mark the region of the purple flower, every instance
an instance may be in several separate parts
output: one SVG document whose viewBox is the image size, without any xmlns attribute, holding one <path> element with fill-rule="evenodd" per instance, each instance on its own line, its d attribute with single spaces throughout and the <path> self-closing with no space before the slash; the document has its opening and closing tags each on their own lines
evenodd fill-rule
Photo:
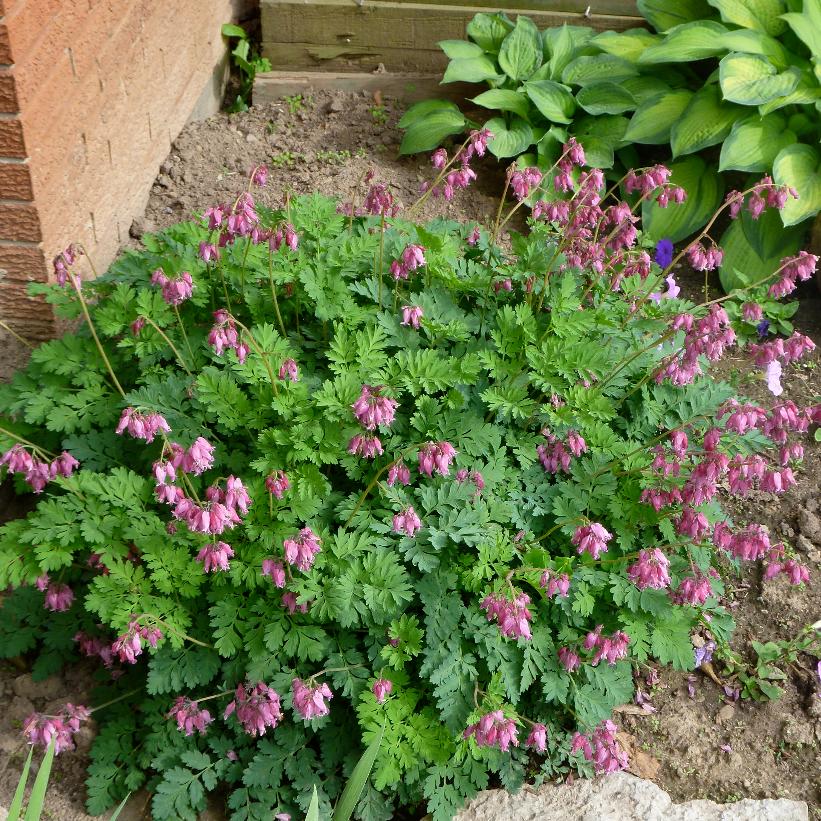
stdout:
<svg viewBox="0 0 821 821">
<path fill-rule="evenodd" d="M 708 663 L 712 660 L 713 654 L 717 644 L 713 641 L 707 641 L 700 647 L 695 647 L 694 651 L 695 667 L 699 667 L 703 664 Z"/>
<path fill-rule="evenodd" d="M 665 268 L 671 264 L 673 259 L 674 247 L 673 242 L 667 238 L 662 238 L 656 245 L 654 256 L 654 260 L 661 268 Z"/>
</svg>

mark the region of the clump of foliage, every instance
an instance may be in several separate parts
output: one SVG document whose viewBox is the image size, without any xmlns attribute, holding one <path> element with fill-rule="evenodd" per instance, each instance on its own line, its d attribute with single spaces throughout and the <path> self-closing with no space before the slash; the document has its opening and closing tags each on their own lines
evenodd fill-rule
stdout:
<svg viewBox="0 0 821 821">
<path fill-rule="evenodd" d="M 236 98 L 229 108 L 229 111 L 236 112 L 246 111 L 251 101 L 254 82 L 257 72 L 271 71 L 271 64 L 269 60 L 254 52 L 248 35 L 244 28 L 235 24 L 223 24 L 221 31 L 223 36 L 232 39 L 237 38 L 237 42 L 231 53 L 233 63 L 239 74 L 239 88 Z"/>
<path fill-rule="evenodd" d="M 681 209 L 666 211 L 650 200 L 643 203 L 643 228 L 653 239 L 683 240 L 705 224 L 725 193 L 723 171 L 771 175 L 776 183 L 794 188 L 800 195 L 778 214 L 752 215 L 732 225 L 721 241 L 727 253 L 721 274 L 726 290 L 775 270 L 782 256 L 796 252 L 810 220 L 821 210 L 821 154 L 817 146 L 821 116 L 821 0 L 645 0 L 637 5 L 657 34 L 645 29 L 598 33 L 586 26 L 566 26 L 540 31 L 530 19 L 520 15 L 514 24 L 505 14 L 477 14 L 467 27 L 468 41 L 448 40 L 439 44 L 450 59 L 442 82 L 485 83 L 490 87 L 470 101 L 494 113 L 483 125 L 495 134 L 488 148 L 498 158 L 520 157 L 520 164 L 550 167 L 570 133 L 583 145 L 592 165 L 613 170 L 614 179 L 638 161 L 636 145 L 669 146 L 674 183 L 687 189 L 690 199 Z M 428 100 L 411 108 L 399 124 L 407 129 L 401 149 L 406 153 L 428 150 L 471 125 L 454 103 Z M 656 158 L 667 161 L 666 151 Z"/>
<path fill-rule="evenodd" d="M 514 790 L 526 779 L 618 770 L 627 764 L 610 715 L 634 696 L 633 670 L 653 659 L 685 671 L 696 666 L 693 638 L 726 647 L 733 628 L 719 573 L 755 560 L 801 584 L 807 575 L 788 545 L 773 545 L 762 527 L 732 522 L 717 501 L 719 482 L 741 495 L 757 485 L 778 492 L 795 483 L 803 433 L 821 420 L 821 409 L 782 402 L 769 409 L 738 401 L 708 370 L 737 339 L 719 298 L 699 307 L 681 298 L 670 271 L 683 252 L 656 265 L 642 246 L 635 216 L 571 139 L 547 177 L 533 167 L 509 173 L 514 205 L 489 229 L 440 219 L 421 225 L 415 218 L 429 198 L 468 185 L 491 134 L 475 131 L 452 158 L 436 152 L 437 177 L 417 205 L 401 216 L 387 186 L 373 181 L 360 204 L 309 195 L 273 211 L 256 205 L 252 191 L 268 177 L 260 166 L 238 198 L 145 240 L 145 250 L 127 253 L 99 280 L 81 280 L 82 250 L 71 246 L 54 261 L 58 285 L 42 289 L 63 317 L 85 320 L 76 331 L 36 348 L 28 367 L 0 390 L 2 460 L 20 489 L 40 493 L 30 514 L 0 527 L 0 588 L 13 587 L 0 608 L 0 655 L 36 654 L 33 674 L 42 678 L 82 655 L 99 660 L 99 686 L 91 707 L 69 704 L 56 716 L 31 715 L 23 727 L 28 740 L 64 752 L 92 709 L 100 719 L 88 780 L 88 809 L 97 814 L 143 784 L 152 791 L 154 819 L 196 819 L 210 791 L 222 790 L 234 821 L 306 811 L 313 783 L 326 816 L 365 746 L 374 752 L 373 774 L 355 809 L 359 819 L 390 819 L 399 807 L 426 807 L 440 821 L 492 780 Z M 776 392 L 781 369 L 813 347 L 797 336 L 751 347 Z M 811 274 L 817 259 L 802 253 L 758 286 L 782 296 Z M 642 199 L 683 198 L 661 166 L 632 174 Z M 533 206 L 530 233 L 497 242 L 510 217 L 548 187 L 562 198 Z M 765 181 L 727 203 L 735 217 L 760 199 L 778 208 L 786 192 Z M 699 238 L 686 252 L 705 269 L 717 265 L 722 252 Z"/>
</svg>

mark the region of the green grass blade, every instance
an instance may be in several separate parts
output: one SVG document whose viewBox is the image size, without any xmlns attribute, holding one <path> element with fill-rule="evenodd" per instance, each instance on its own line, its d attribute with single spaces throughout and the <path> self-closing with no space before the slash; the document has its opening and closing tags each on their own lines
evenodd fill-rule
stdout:
<svg viewBox="0 0 821 821">
<path fill-rule="evenodd" d="M 33 753 L 33 747 L 30 746 L 28 755 L 19 781 L 15 793 L 8 811 L 8 816 L 7 821 L 18 821 L 24 797 L 26 784 L 28 779 Z"/>
<path fill-rule="evenodd" d="M 41 764 L 33 785 L 31 794 L 24 818 L 24 821 L 39 821 L 43 810 L 51 770 L 54 756 L 54 740 L 49 744 Z"/>
<path fill-rule="evenodd" d="M 369 778 L 384 735 L 385 726 L 384 723 L 378 736 L 373 740 L 356 765 L 334 811 L 333 821 L 349 821 L 358 802 L 364 788 Z"/>
<path fill-rule="evenodd" d="M 320 821 L 319 814 L 319 800 L 316 785 L 313 785 L 313 793 L 311 802 L 309 806 L 305 821 Z"/>
<path fill-rule="evenodd" d="M 122 801 L 110 818 L 109 821 L 116 821 L 120 814 L 124 808 L 131 795 L 130 791 Z"/>
</svg>

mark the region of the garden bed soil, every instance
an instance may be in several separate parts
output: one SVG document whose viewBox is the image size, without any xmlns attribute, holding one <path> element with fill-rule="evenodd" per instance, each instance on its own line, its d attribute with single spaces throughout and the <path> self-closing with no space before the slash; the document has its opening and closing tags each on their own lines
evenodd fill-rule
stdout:
<svg viewBox="0 0 821 821">
<path fill-rule="evenodd" d="M 220 115 L 186 126 L 161 168 L 143 218 L 135 220 L 127 247 L 137 247 L 142 233 L 157 230 L 237 195 L 253 165 L 266 163 L 271 170 L 268 186 L 258 197 L 264 205 L 280 206 L 286 192 L 301 194 L 316 191 L 345 200 L 362 197 L 361 180 L 371 167 L 405 206 L 415 200 L 421 182 L 432 177 L 428 158 L 398 158 L 398 112 L 389 101 L 366 95 L 319 92 L 309 97 L 263 106 L 240 114 Z M 721 688 L 701 672 L 695 673 L 695 696 L 688 695 L 688 675 L 664 670 L 651 694 L 653 714 L 629 707 L 617 717 L 633 755 L 632 771 L 657 783 L 677 801 L 705 798 L 723 802 L 744 798 L 785 797 L 807 801 L 811 818 L 821 819 L 821 688 L 806 654 L 790 670 L 783 698 L 774 702 L 729 702 Z M 763 584 L 758 566 L 729 584 L 729 601 L 739 625 L 732 646 L 747 658 L 752 658 L 751 640 L 791 639 L 802 627 L 821 619 L 821 445 L 808 440 L 798 486 L 781 496 L 758 493 L 744 500 L 724 500 L 737 522 L 762 522 L 776 541 L 783 540 L 795 547 L 812 574 L 810 584 L 800 589 L 789 586 L 782 577 Z M 31 706 L 41 709 L 58 700 L 81 701 L 89 681 L 87 669 L 66 670 L 59 680 L 35 685 L 23 677 L 25 670 L 6 663 L 0 665 L 0 697 L 5 707 L 0 722 L 0 806 L 8 804 L 23 759 L 18 727 Z M 466 221 L 492 222 L 503 175 L 492 159 L 478 164 L 479 180 L 468 192 L 459 192 L 452 203 L 429 199 L 421 219 L 445 216 Z M 88 821 L 82 810 L 85 742 L 80 754 L 59 756 L 48 801 L 49 817 L 58 821 Z M 783 397 L 802 405 L 820 400 L 821 347 L 801 365 L 786 369 Z M 768 406 L 774 403 L 759 375 L 736 350 L 722 362 L 725 377 L 738 386 L 738 390 Z M 821 344 L 821 299 L 811 283 L 803 287 L 795 327 Z M 696 300 L 702 287 L 701 276 L 683 267 L 675 273 L 687 296 Z M 0 368 L 21 365 L 27 358 L 4 347 Z"/>
</svg>

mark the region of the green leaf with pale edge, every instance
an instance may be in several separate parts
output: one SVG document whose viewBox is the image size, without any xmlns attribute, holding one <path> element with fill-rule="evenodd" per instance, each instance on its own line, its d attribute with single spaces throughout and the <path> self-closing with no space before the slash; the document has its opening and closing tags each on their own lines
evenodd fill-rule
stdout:
<svg viewBox="0 0 821 821">
<path fill-rule="evenodd" d="M 783 148 L 796 142 L 796 135 L 786 128 L 785 120 L 777 114 L 771 114 L 762 118 L 756 117 L 736 122 L 722 145 L 719 164 L 719 171 L 732 170 L 751 172 L 764 172 L 771 170 L 774 159 Z"/>
<path fill-rule="evenodd" d="M 583 86 L 602 81 L 620 82 L 624 80 L 638 75 L 638 69 L 633 63 L 607 53 L 593 56 L 580 56 L 568 63 L 562 73 L 562 82 L 571 85 Z"/>
<path fill-rule="evenodd" d="M 720 40 L 727 51 L 743 52 L 750 54 L 759 54 L 769 59 L 778 69 L 785 69 L 790 64 L 790 54 L 778 40 L 760 31 L 747 29 L 740 29 L 727 32 Z"/>
<path fill-rule="evenodd" d="M 404 129 L 408 127 L 413 123 L 419 120 L 423 119 L 432 114 L 444 111 L 453 112 L 459 112 L 458 106 L 454 103 L 450 101 L 435 99 L 421 101 L 410 107 L 398 122 L 398 126 Z"/>
<path fill-rule="evenodd" d="M 706 86 L 694 95 L 678 121 L 674 123 L 671 132 L 671 149 L 674 157 L 692 153 L 722 142 L 730 131 L 734 122 L 747 113 L 743 108 L 727 103 L 722 102 L 718 86 Z"/>
<path fill-rule="evenodd" d="M 483 56 L 483 49 L 477 44 L 462 40 L 456 40 L 453 39 L 441 41 L 437 44 L 444 52 L 449 59 L 463 59 Z"/>
<path fill-rule="evenodd" d="M 637 7 L 640 14 L 659 32 L 665 32 L 677 25 L 688 22 L 712 17 L 713 13 L 706 0 L 637 0 Z"/>
<path fill-rule="evenodd" d="M 494 136 L 488 142 L 488 147 L 492 154 L 500 159 L 517 156 L 527 150 L 533 142 L 533 132 L 531 127 L 525 120 L 514 117 L 509 126 L 502 117 L 496 117 L 486 122 L 485 126 Z"/>
<path fill-rule="evenodd" d="M 797 190 L 800 199 L 789 198 L 785 207 L 781 212 L 784 225 L 789 226 L 797 224 L 821 211 L 821 156 L 815 147 L 803 144 L 795 144 L 785 148 L 778 154 L 773 163 L 773 178 L 778 185 L 787 185 Z"/>
<path fill-rule="evenodd" d="M 628 123 L 627 118 L 616 115 L 603 115 L 598 117 L 590 116 L 578 118 L 574 124 L 574 134 L 584 148 L 587 162 L 590 166 L 607 169 L 613 166 L 615 149 L 621 146 Z"/>
<path fill-rule="evenodd" d="M 559 83 L 550 80 L 529 81 L 523 85 L 527 95 L 542 115 L 552 122 L 562 124 L 569 124 L 576 107 L 576 102 L 569 88 Z"/>
<path fill-rule="evenodd" d="M 718 10 L 723 21 L 746 28 L 759 30 L 774 36 L 782 34 L 786 28 L 786 24 L 780 17 L 786 10 L 783 0 L 708 0 L 709 4 Z"/>
<path fill-rule="evenodd" d="M 372 741 L 357 763 L 346 785 L 333 814 L 333 821 L 349 821 L 369 778 L 382 743 L 386 725 L 383 724 L 381 731 Z"/>
<path fill-rule="evenodd" d="M 614 56 L 633 62 L 637 62 L 641 54 L 648 48 L 660 42 L 660 37 L 644 29 L 638 28 L 622 32 L 606 31 L 594 37 L 591 42 L 603 51 Z"/>
<path fill-rule="evenodd" d="M 631 94 L 620 85 L 610 82 L 602 82 L 586 86 L 579 91 L 576 98 L 579 106 L 592 115 L 606 114 L 619 114 L 636 109 L 636 104 Z"/>
<path fill-rule="evenodd" d="M 508 77 L 519 82 L 526 80 L 540 67 L 543 58 L 541 38 L 537 27 L 530 18 L 521 15 L 517 18 L 514 30 L 508 34 L 501 46 L 498 57 L 499 65 Z"/>
<path fill-rule="evenodd" d="M 768 258 L 760 256 L 746 235 L 741 222 L 737 220 L 732 222 L 720 240 L 720 245 L 724 253 L 719 270 L 719 278 L 723 289 L 727 294 L 736 288 L 744 287 L 773 273 L 778 267 L 782 258 L 796 252 L 801 242 L 800 232 L 785 232 L 783 227 L 779 233 L 780 245 L 776 246 L 773 255 Z"/>
<path fill-rule="evenodd" d="M 635 143 L 648 144 L 665 144 L 669 142 L 672 127 L 680 118 L 694 96 L 692 91 L 684 89 L 679 89 L 660 93 L 649 98 L 637 108 L 632 117 L 625 134 L 625 139 Z"/>
<path fill-rule="evenodd" d="M 456 82 L 476 83 L 486 81 L 501 81 L 504 76 L 499 74 L 498 69 L 494 62 L 485 55 L 473 57 L 455 59 L 450 61 L 445 71 L 441 84 Z"/>
<path fill-rule="evenodd" d="M 465 128 L 466 122 L 464 116 L 454 105 L 453 109 L 444 109 L 430 113 L 426 116 L 411 123 L 407 128 L 400 147 L 400 154 L 409 154 L 431 150 L 437 147 L 444 138 L 461 132 Z"/>
<path fill-rule="evenodd" d="M 723 195 L 723 183 L 719 175 L 699 156 L 692 156 L 670 164 L 672 184 L 682 186 L 687 192 L 687 198 L 683 204 L 670 203 L 666 208 L 662 208 L 653 200 L 645 200 L 642 204 L 642 219 L 646 235 L 655 241 L 665 237 L 677 242 L 689 236 L 704 225 L 720 203 Z"/>
<path fill-rule="evenodd" d="M 726 100 L 744 105 L 755 105 L 764 104 L 793 92 L 799 84 L 800 72 L 794 67 L 780 73 L 766 58 L 759 55 L 731 52 L 719 62 L 719 76 L 722 93 Z"/>
<path fill-rule="evenodd" d="M 481 12 L 475 15 L 467 25 L 467 35 L 486 52 L 497 54 L 506 36 L 514 27 L 513 22 L 503 13 L 490 14 Z"/>
<path fill-rule="evenodd" d="M 501 89 L 490 89 L 480 94 L 470 101 L 485 108 L 511 112 L 525 119 L 529 118 L 530 108 L 528 98 L 523 94 L 516 91 Z"/>
<path fill-rule="evenodd" d="M 676 26 L 669 31 L 662 42 L 646 49 L 641 55 L 638 61 L 640 65 L 662 63 L 689 62 L 723 54 L 727 49 L 723 42 L 723 37 L 727 32 L 726 27 L 714 21 L 697 21 Z"/>
<path fill-rule="evenodd" d="M 782 18 L 809 49 L 811 55 L 817 60 L 821 60 L 821 2 L 817 0 L 804 0 L 802 13 L 792 12 L 783 14 Z"/>
</svg>

